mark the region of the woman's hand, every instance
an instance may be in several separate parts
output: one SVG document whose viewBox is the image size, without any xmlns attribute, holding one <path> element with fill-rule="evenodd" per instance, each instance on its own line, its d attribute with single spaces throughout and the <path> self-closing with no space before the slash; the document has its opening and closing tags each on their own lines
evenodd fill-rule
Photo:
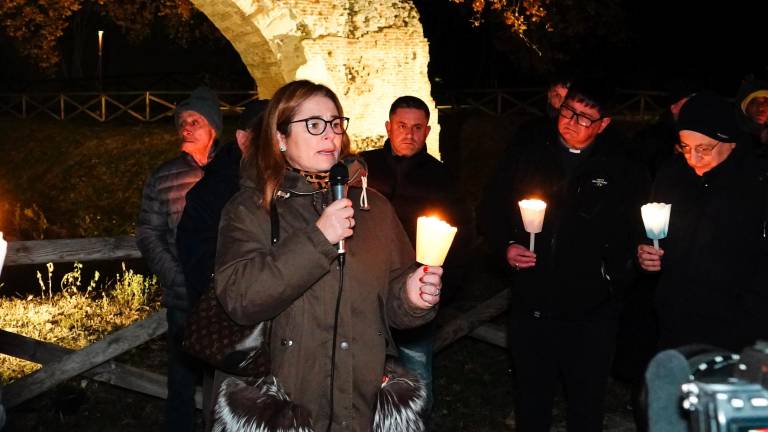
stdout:
<svg viewBox="0 0 768 432">
<path fill-rule="evenodd" d="M 648 245 L 642 244 L 638 246 L 637 252 L 637 256 L 640 267 L 646 271 L 651 272 L 657 272 L 661 270 L 661 258 L 664 254 L 663 249 L 656 249 L 655 247 Z"/>
<path fill-rule="evenodd" d="M 506 255 L 507 261 L 511 267 L 517 270 L 530 268 L 536 265 L 536 254 L 519 244 L 514 243 L 507 246 Z"/>
<path fill-rule="evenodd" d="M 352 228 L 356 225 L 353 217 L 354 213 L 351 200 L 344 198 L 332 203 L 325 208 L 320 217 L 316 222 L 317 227 L 331 244 L 336 244 L 341 240 L 348 238 L 353 234 Z"/>
<path fill-rule="evenodd" d="M 440 301 L 440 293 L 442 285 L 441 276 L 444 273 L 442 267 L 428 266 L 421 266 L 408 277 L 406 283 L 406 294 L 409 301 L 412 305 L 420 309 L 428 309 L 432 307 Z"/>
</svg>

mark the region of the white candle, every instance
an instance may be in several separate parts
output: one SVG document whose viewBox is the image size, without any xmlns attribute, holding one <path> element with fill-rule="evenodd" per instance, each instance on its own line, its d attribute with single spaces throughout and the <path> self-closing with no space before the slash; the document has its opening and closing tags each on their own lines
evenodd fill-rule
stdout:
<svg viewBox="0 0 768 432">
<path fill-rule="evenodd" d="M 526 232 L 530 233 L 529 251 L 534 251 L 535 234 L 542 231 L 544 215 L 546 208 L 546 202 L 536 199 L 526 199 L 518 202 Z"/>
<path fill-rule="evenodd" d="M 457 231 L 457 228 L 452 226 L 436 217 L 428 217 L 422 216 L 417 219 L 416 254 L 416 258 L 419 263 L 430 266 L 442 266 Z"/>
<path fill-rule="evenodd" d="M 0 231 L 0 274 L 1 274 L 7 250 L 7 242 L 4 240 L 2 231 L 1 233 Z"/>
<path fill-rule="evenodd" d="M 669 220 L 671 212 L 671 204 L 661 203 L 654 203 L 656 202 L 646 204 L 641 207 L 641 213 L 648 238 L 652 240 L 655 248 L 659 249 L 659 239 L 663 239 L 667 236 L 668 230 Z"/>
</svg>

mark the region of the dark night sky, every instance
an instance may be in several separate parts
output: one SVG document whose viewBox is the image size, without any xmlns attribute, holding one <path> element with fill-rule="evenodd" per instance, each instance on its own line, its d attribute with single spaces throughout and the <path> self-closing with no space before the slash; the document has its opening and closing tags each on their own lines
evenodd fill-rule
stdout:
<svg viewBox="0 0 768 432">
<path fill-rule="evenodd" d="M 567 53 L 571 60 L 550 68 L 556 70 L 571 67 L 598 70 L 615 79 L 616 83 L 625 88 L 664 90 L 667 81 L 692 77 L 728 96 L 733 95 L 742 77 L 751 72 L 765 75 L 768 59 L 765 46 L 768 41 L 765 30 L 766 15 L 757 9 L 760 2 L 737 1 L 714 3 L 708 7 L 704 1 L 613 0 L 624 12 L 620 24 L 627 37 L 622 44 L 605 43 L 609 38 L 597 38 L 588 33 L 580 43 L 581 48 Z M 499 26 L 489 23 L 478 28 L 470 27 L 466 8 L 446 0 L 414 0 L 421 15 L 425 34 L 430 42 L 430 76 L 436 89 L 448 88 L 520 87 L 541 84 L 546 81 L 546 75 L 529 67 L 530 52 L 512 57 L 499 48 Z M 191 81 L 207 75 L 215 86 L 219 84 L 248 89 L 252 83 L 238 56 L 227 42 L 214 47 L 194 46 L 187 48 L 175 46 L 159 35 L 139 47 L 131 47 L 113 30 L 108 28 L 104 57 L 104 73 L 107 78 L 119 75 L 159 75 L 175 72 L 189 73 Z M 23 78 L 36 75 L 13 52 L 7 39 L 0 38 L 1 86 L 13 89 L 23 85 Z M 83 67 L 86 75 L 94 76 L 96 43 L 94 37 L 86 51 Z M 578 0 L 558 0 L 577 6 L 581 5 Z"/>
<path fill-rule="evenodd" d="M 768 37 L 765 30 L 766 15 L 758 9 L 759 2 L 734 1 L 726 2 L 635 0 L 615 0 L 625 12 L 621 25 L 627 33 L 627 41 L 618 46 L 587 36 L 582 44 L 588 48 L 569 53 L 574 68 L 597 69 L 614 78 L 618 84 L 626 88 L 647 89 L 665 89 L 665 81 L 694 78 L 726 95 L 733 95 L 743 75 L 753 72 L 764 74 L 768 59 L 766 44 Z M 518 87 L 547 80 L 539 74 L 520 73 L 520 64 L 525 64 L 525 58 L 511 59 L 494 48 L 497 31 L 493 25 L 470 29 L 457 6 L 446 1 L 418 0 L 426 35 L 431 41 L 432 58 L 430 66 L 430 75 L 444 78 L 447 88 L 469 82 L 476 87 Z"/>
</svg>

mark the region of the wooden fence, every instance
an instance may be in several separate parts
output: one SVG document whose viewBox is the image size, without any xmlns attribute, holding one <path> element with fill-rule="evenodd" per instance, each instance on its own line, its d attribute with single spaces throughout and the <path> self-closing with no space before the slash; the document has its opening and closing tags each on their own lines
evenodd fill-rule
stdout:
<svg viewBox="0 0 768 432">
<path fill-rule="evenodd" d="M 80 116 L 88 116 L 103 123 L 125 115 L 139 121 L 150 122 L 172 116 L 177 103 L 188 96 L 189 92 L 175 91 L 146 91 L 142 92 L 99 92 L 0 94 L 0 115 L 9 115 L 20 118 L 29 118 L 41 116 L 64 120 Z M 478 110 L 492 115 L 510 117 L 540 115 L 545 104 L 544 90 L 540 88 L 519 88 L 515 89 L 484 89 L 452 90 L 435 96 L 438 110 L 445 112 L 456 110 Z M 615 117 L 631 121 L 648 121 L 656 118 L 663 108 L 665 93 L 651 91 L 619 90 Z M 239 113 L 248 102 L 258 98 L 256 91 L 218 91 L 224 113 Z"/>
<path fill-rule="evenodd" d="M 153 396 L 167 398 L 166 377 L 119 363 L 112 360 L 117 356 L 165 333 L 167 329 L 165 309 L 161 309 L 148 317 L 116 332 L 80 350 L 75 351 L 50 343 L 30 338 L 0 329 L 0 353 L 41 364 L 42 368 L 3 387 L 2 393 L 3 405 L 13 407 L 40 394 L 73 377 L 80 375 Z M 9 242 L 5 266 L 51 263 L 52 262 L 124 260 L 141 258 L 133 237 L 119 237 Z M 506 310 L 509 291 L 505 290 L 469 311 L 461 313 L 447 309 L 440 311 L 441 319 L 434 346 L 437 351 L 466 335 L 500 346 L 506 346 L 506 332 L 500 327 L 485 323 Z M 199 388 L 196 400 L 199 409 L 202 400 Z"/>
<path fill-rule="evenodd" d="M 127 116 L 140 121 L 151 122 L 172 116 L 177 103 L 189 96 L 190 92 L 175 91 L 127 92 L 90 92 L 54 93 L 0 94 L 0 114 L 9 115 L 20 118 L 30 118 L 38 116 L 49 117 L 60 120 L 65 120 L 80 116 L 87 116 L 104 123 L 121 116 Z M 221 103 L 221 108 L 224 113 L 240 113 L 247 103 L 258 98 L 256 91 L 223 91 L 217 93 Z"/>
<path fill-rule="evenodd" d="M 523 117 L 545 114 L 541 111 L 546 105 L 544 88 L 519 88 L 517 89 L 490 89 L 458 90 L 448 91 L 444 95 L 435 97 L 438 101 L 438 110 L 444 111 L 469 109 L 484 112 L 491 115 L 507 117 Z M 643 122 L 656 119 L 665 107 L 666 92 L 619 89 L 617 93 L 614 117 L 622 120 Z"/>
</svg>

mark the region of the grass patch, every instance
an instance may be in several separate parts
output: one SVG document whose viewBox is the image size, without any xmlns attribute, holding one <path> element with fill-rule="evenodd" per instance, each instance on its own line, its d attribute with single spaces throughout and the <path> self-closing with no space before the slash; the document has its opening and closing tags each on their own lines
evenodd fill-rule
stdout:
<svg viewBox="0 0 768 432">
<path fill-rule="evenodd" d="M 172 121 L 168 119 L 153 123 L 139 123 L 125 119 L 102 123 L 86 119 L 74 119 L 63 121 L 42 118 L 24 119 L 0 118 L 0 151 L 4 154 L 0 161 L 0 229 L 13 239 L 70 238 L 132 234 L 140 203 L 143 184 L 151 172 L 164 161 L 177 156 L 179 149 L 179 141 Z M 228 130 L 234 130 L 231 119 L 227 119 Z"/>
<path fill-rule="evenodd" d="M 131 233 L 138 211 L 143 183 L 153 168 L 178 153 L 178 142 L 172 125 L 163 123 L 141 124 L 116 122 L 109 125 L 86 121 L 28 120 L 0 119 L 0 129 L 5 131 L 0 141 L 0 150 L 4 155 L 0 164 L 0 200 L 3 204 L 0 229 L 25 239 L 107 236 Z"/>
<path fill-rule="evenodd" d="M 22 297 L 0 297 L 0 329 L 56 344 L 72 349 L 80 349 L 115 331 L 147 316 L 160 307 L 156 277 L 146 277 L 135 273 L 123 265 L 122 273 L 110 280 L 102 281 L 98 271 L 86 286 L 82 278 L 82 263 L 74 263 L 73 269 L 62 277 L 60 287 L 53 287 L 55 266 L 49 262 L 46 274 L 36 273 L 41 295 Z M 4 385 L 40 368 L 38 364 L 0 354 L 0 384 Z"/>
</svg>

